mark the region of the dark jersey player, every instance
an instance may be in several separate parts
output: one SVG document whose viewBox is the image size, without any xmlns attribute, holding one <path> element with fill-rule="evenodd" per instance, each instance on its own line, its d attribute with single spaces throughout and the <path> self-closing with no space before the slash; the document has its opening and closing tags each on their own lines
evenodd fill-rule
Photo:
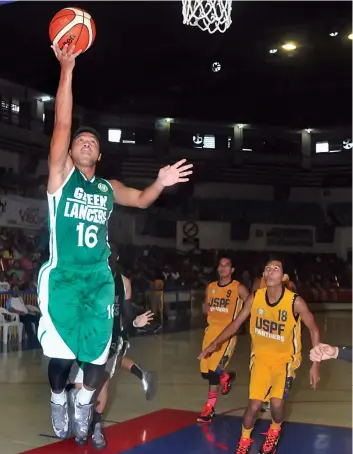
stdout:
<svg viewBox="0 0 353 454">
<path fill-rule="evenodd" d="M 149 311 L 137 316 L 131 301 L 131 284 L 129 279 L 117 272 L 116 267 L 117 254 L 115 246 L 111 244 L 111 251 L 110 264 L 114 277 L 115 286 L 114 317 L 112 341 L 108 359 L 106 364 L 104 377 L 100 388 L 92 421 L 90 433 L 92 434 L 92 444 L 95 449 L 104 449 L 107 444 L 103 431 L 102 424 L 102 416 L 108 400 L 108 391 L 110 380 L 114 375 L 117 364 L 129 371 L 139 378 L 142 382 L 147 399 L 153 398 L 155 391 L 155 382 L 154 373 L 145 371 L 139 367 L 129 359 L 128 367 L 124 364 L 126 352 L 129 346 L 128 339 L 128 332 L 132 324 L 136 328 L 145 327 L 153 318 L 153 314 Z M 82 386 L 83 374 L 83 368 L 76 363 L 73 367 L 70 374 L 70 382 L 75 383 L 77 390 Z M 86 444 L 88 440 L 88 436 L 84 438 L 76 438 L 76 442 L 81 445 Z"/>
</svg>

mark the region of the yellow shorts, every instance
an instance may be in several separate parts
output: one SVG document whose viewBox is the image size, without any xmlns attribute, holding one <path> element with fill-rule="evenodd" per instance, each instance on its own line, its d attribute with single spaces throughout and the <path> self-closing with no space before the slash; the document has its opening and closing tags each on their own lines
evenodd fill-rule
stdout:
<svg viewBox="0 0 353 454">
<path fill-rule="evenodd" d="M 292 382 L 295 377 L 295 371 L 300 365 L 302 359 L 298 357 L 293 361 L 289 363 L 277 363 L 270 360 L 267 361 L 263 359 L 259 360 L 257 359 L 252 360 L 250 367 L 250 375 L 249 398 L 251 400 L 258 400 L 263 402 L 267 402 L 272 398 L 285 399 L 290 388 Z"/>
<path fill-rule="evenodd" d="M 209 371 L 220 372 L 226 368 L 234 352 L 237 340 L 235 336 L 234 336 L 221 345 L 217 351 L 213 352 L 211 356 L 207 358 L 200 361 L 200 367 L 201 373 L 208 373 Z M 209 327 L 206 328 L 202 346 L 202 349 L 206 348 L 223 330 L 223 327 L 217 328 Z"/>
</svg>

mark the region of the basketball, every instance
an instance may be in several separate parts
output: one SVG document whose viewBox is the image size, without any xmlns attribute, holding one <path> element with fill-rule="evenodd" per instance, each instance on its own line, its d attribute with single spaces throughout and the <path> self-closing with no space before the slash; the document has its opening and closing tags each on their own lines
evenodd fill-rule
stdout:
<svg viewBox="0 0 353 454">
<path fill-rule="evenodd" d="M 55 14 L 50 23 L 49 30 L 49 35 L 50 39 L 53 44 L 58 44 L 61 50 L 65 44 L 70 45 L 75 44 L 75 52 L 81 50 L 84 52 L 93 44 L 96 34 L 96 29 L 95 24 L 91 16 L 86 12 L 79 8 L 67 7 Z"/>
</svg>

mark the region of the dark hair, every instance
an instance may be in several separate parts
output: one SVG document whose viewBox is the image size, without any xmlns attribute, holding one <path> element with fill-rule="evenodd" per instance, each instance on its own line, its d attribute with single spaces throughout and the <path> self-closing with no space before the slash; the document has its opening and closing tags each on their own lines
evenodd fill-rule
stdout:
<svg viewBox="0 0 353 454">
<path fill-rule="evenodd" d="M 266 262 L 265 266 L 266 266 L 271 262 L 275 262 L 273 261 L 280 262 L 282 266 L 283 271 L 285 267 L 285 263 L 283 259 L 283 258 L 277 255 L 272 255 L 270 256 L 269 256 Z"/>
<path fill-rule="evenodd" d="M 225 254 L 220 254 L 218 257 L 218 265 L 222 259 L 226 259 L 230 261 L 232 269 L 233 267 L 234 269 L 234 262 L 232 256 L 229 254 L 223 253 Z"/>
<path fill-rule="evenodd" d="M 100 142 L 101 138 L 99 133 L 98 132 L 98 131 L 91 127 L 87 126 L 81 126 L 76 130 L 72 136 L 71 143 L 81 134 L 84 133 L 89 133 L 95 136 L 95 137 L 100 144 Z"/>
</svg>

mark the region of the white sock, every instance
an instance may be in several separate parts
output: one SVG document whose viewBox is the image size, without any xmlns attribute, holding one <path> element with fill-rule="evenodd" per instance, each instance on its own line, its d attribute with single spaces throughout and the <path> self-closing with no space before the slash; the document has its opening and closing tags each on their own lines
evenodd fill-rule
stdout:
<svg viewBox="0 0 353 454">
<path fill-rule="evenodd" d="M 61 393 L 57 394 L 58 393 L 54 393 L 51 389 L 51 402 L 55 404 L 64 405 L 67 401 L 67 394 L 65 390 L 65 388 Z"/>
<path fill-rule="evenodd" d="M 82 386 L 82 387 L 78 393 L 77 394 L 76 401 L 81 405 L 87 405 L 91 403 L 91 400 L 95 390 L 89 390 Z"/>
</svg>

